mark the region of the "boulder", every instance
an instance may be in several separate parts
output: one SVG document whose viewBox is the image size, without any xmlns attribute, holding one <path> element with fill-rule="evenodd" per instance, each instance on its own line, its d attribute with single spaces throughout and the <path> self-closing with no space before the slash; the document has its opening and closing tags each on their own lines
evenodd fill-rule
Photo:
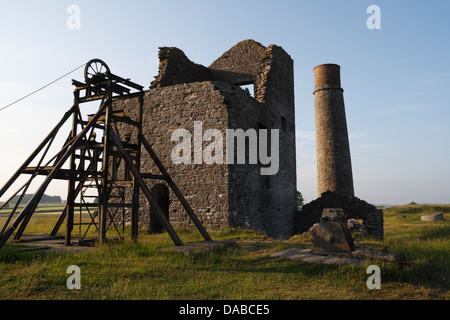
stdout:
<svg viewBox="0 0 450 320">
<path fill-rule="evenodd" d="M 437 214 L 433 214 L 425 215 L 421 216 L 421 220 L 424 221 L 435 221 L 444 220 L 444 218 L 443 213 L 435 213 Z"/>
<path fill-rule="evenodd" d="M 348 219 L 347 221 L 347 225 L 351 232 L 352 232 L 363 235 L 368 235 L 368 231 L 367 227 L 362 224 L 355 219 Z"/>
<path fill-rule="evenodd" d="M 351 232 L 363 235 L 368 235 L 369 233 L 367 227 L 366 227 L 355 219 L 348 219 L 347 221 L 347 225 Z M 309 235 L 314 235 L 319 225 L 319 223 L 315 223 L 306 231 L 302 234 Z"/>
</svg>

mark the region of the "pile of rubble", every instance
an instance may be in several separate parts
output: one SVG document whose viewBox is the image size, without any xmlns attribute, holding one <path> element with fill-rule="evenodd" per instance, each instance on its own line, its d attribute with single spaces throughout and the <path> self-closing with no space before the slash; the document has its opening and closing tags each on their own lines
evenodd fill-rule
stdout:
<svg viewBox="0 0 450 320">
<path fill-rule="evenodd" d="M 370 235 L 368 228 L 355 219 L 348 219 L 343 210 L 339 208 L 325 208 L 322 213 L 319 223 L 314 224 L 309 230 L 304 233 L 312 235 L 312 249 L 289 248 L 279 252 L 271 254 L 271 257 L 303 261 L 309 263 L 336 264 L 344 265 L 347 264 L 362 266 L 366 264 L 368 260 L 379 260 L 400 263 L 406 263 L 404 258 L 401 254 L 387 252 L 387 249 L 383 250 L 378 250 L 366 247 L 356 246 L 350 233 L 355 233 L 365 235 Z"/>
<path fill-rule="evenodd" d="M 346 223 L 351 232 L 352 233 L 364 235 L 368 235 L 368 229 L 356 219 L 348 219 Z M 320 223 L 316 223 L 306 231 L 302 234 L 309 235 L 314 235 Z"/>
</svg>

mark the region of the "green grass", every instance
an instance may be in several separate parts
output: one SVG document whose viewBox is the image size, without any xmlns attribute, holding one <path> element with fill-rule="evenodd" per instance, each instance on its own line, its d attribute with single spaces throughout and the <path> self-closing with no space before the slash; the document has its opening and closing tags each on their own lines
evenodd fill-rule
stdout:
<svg viewBox="0 0 450 320">
<path fill-rule="evenodd" d="M 403 254 L 411 264 L 407 272 L 397 274 L 399 278 L 405 281 L 441 288 L 448 290 L 450 278 L 450 205 L 410 205 L 408 206 L 397 206 L 384 211 L 385 219 L 385 232 L 386 244 L 390 250 Z M 421 215 L 439 212 L 444 212 L 445 221 L 427 222 L 421 220 Z"/>
<path fill-rule="evenodd" d="M 231 299 L 432 299 L 450 299 L 450 278 L 450 214 L 445 211 L 445 221 L 433 222 L 420 221 L 420 214 L 436 212 L 427 206 L 419 210 L 414 205 L 385 209 L 385 240 L 381 241 L 366 237 L 355 237 L 359 244 L 379 248 L 388 247 L 389 251 L 402 253 L 408 262 L 404 265 L 370 260 L 367 264 L 378 264 L 382 271 L 382 290 L 368 290 L 366 286 L 366 267 L 323 265 L 271 258 L 269 254 L 289 247 L 308 248 L 312 245 L 309 236 L 297 235 L 287 240 L 274 240 L 250 231 L 240 230 L 229 230 L 211 233 L 214 240 L 237 240 L 238 247 L 195 253 L 188 256 L 172 252 L 165 252 L 158 249 L 173 245 L 167 233 L 152 235 L 141 232 L 138 244 L 128 240 L 114 245 L 104 245 L 89 251 L 60 253 L 20 252 L 16 250 L 24 245 L 8 244 L 0 251 L 0 298 L 5 299 Z M 66 270 L 69 265 L 78 265 L 81 269 L 81 290 L 69 290 L 66 286 L 67 277 Z M 197 232 L 177 230 L 184 243 L 203 240 Z M 32 232 L 39 233 L 43 226 L 50 222 L 51 215 L 40 215 L 33 224 L 43 224 L 33 227 Z"/>
<path fill-rule="evenodd" d="M 26 229 L 26 233 L 30 235 L 38 235 L 49 234 L 52 230 L 59 218 L 65 208 L 65 204 L 47 204 L 39 204 L 34 213 Z M 0 211 L 0 225 L 2 228 L 9 216 L 13 208 L 5 208 Z M 21 205 L 16 211 L 8 226 L 15 220 L 25 205 Z M 87 209 L 82 210 L 83 223 L 90 221 Z M 79 221 L 79 210 L 76 210 L 74 214 L 74 219 L 77 224 Z M 64 235 L 64 225 L 60 229 L 59 235 Z M 78 236 L 78 229 L 75 231 Z M 95 231 L 93 227 L 90 231 Z M 92 209 L 90 213 L 94 213 Z M 93 234 L 92 232 L 88 234 Z"/>
</svg>

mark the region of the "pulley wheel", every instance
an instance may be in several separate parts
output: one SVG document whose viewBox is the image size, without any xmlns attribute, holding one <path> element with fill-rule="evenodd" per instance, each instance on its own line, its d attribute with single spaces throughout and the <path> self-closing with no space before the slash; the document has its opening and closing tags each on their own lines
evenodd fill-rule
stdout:
<svg viewBox="0 0 450 320">
<path fill-rule="evenodd" d="M 85 80 L 87 82 L 91 82 L 94 78 L 95 77 L 103 78 L 105 74 L 109 74 L 110 70 L 106 63 L 99 59 L 92 59 L 86 64 L 84 72 Z"/>
</svg>

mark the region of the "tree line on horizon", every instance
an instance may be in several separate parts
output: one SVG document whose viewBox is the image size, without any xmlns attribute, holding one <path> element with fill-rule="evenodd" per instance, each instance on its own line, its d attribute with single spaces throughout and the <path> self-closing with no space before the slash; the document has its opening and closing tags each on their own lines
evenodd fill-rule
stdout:
<svg viewBox="0 0 450 320">
<path fill-rule="evenodd" d="M 55 204 L 63 203 L 62 202 L 62 200 L 60 196 L 52 196 L 44 194 L 41 199 L 40 203 Z M 22 203 L 27 203 L 33 196 L 33 194 L 25 194 L 22 199 L 21 202 Z M 17 195 L 8 203 L 11 204 L 16 204 L 20 197 L 21 196 Z"/>
</svg>

